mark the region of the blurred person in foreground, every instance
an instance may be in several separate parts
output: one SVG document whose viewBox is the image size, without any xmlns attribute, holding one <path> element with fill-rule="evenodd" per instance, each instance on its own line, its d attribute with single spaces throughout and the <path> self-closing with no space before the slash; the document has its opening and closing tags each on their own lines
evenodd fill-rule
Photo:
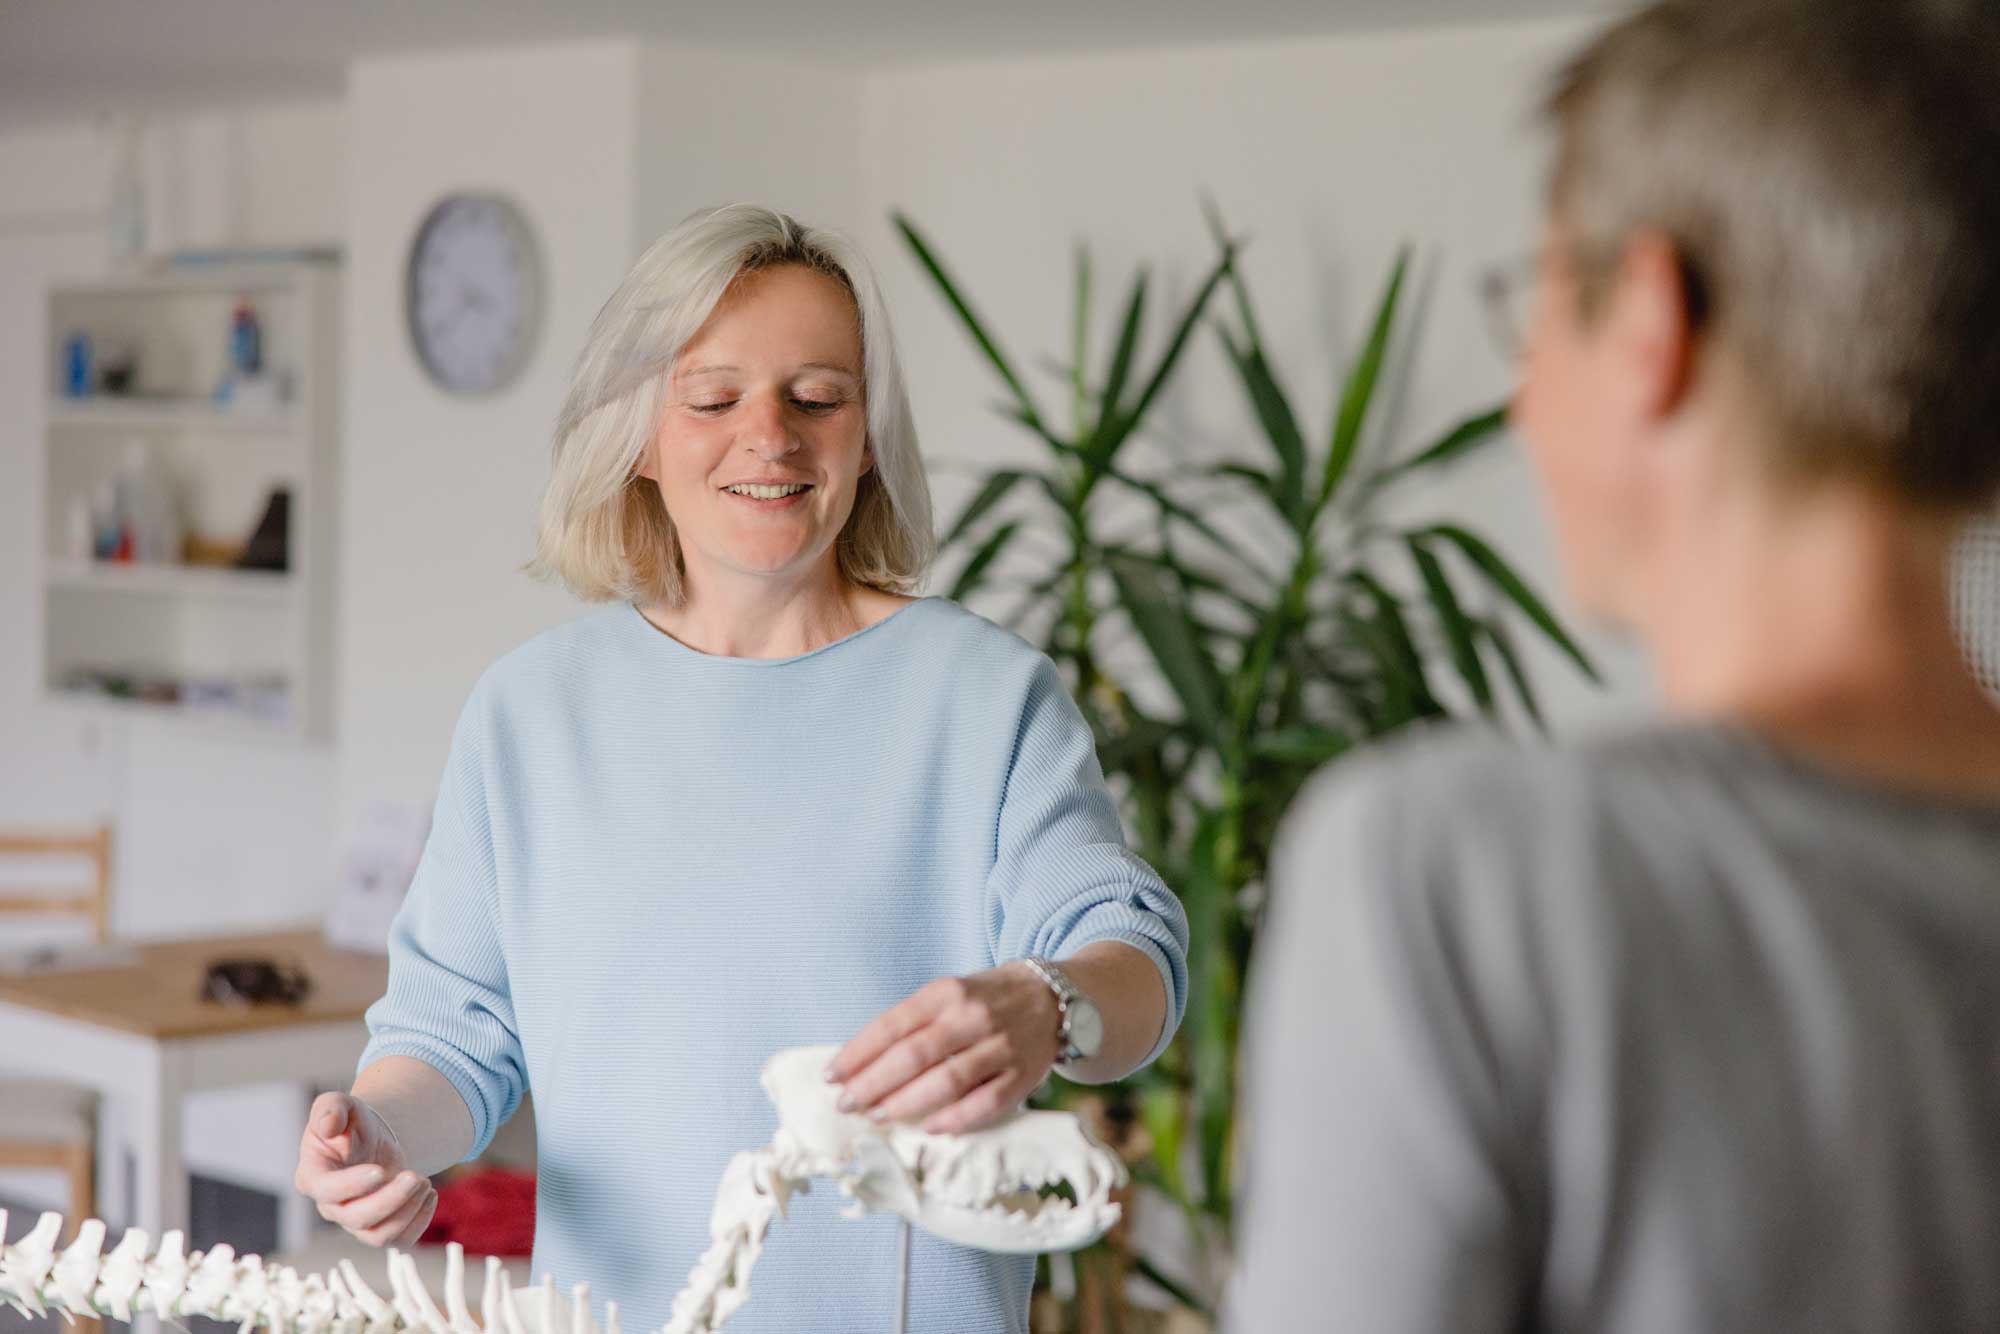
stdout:
<svg viewBox="0 0 2000 1334">
<path fill-rule="evenodd" d="M 1570 586 L 1585 609 L 1630 629 L 1653 655 L 1667 719 L 1632 732 L 1539 749 L 1468 735 L 1426 737 L 1321 775 L 1291 817 L 1276 860 L 1273 924 L 1251 999 L 1245 1216 L 1231 1328 L 1244 1334 L 1308 1331 L 1989 1331 L 2000 1329 L 2000 713 L 1974 680 L 1952 630 L 1948 569 L 1955 532 L 2000 489 L 2000 13 L 1993 4 L 1824 0 L 1669 0 L 1616 23 L 1569 64 L 1547 106 L 1557 148 L 1515 416 L 1548 490 Z"/>
</svg>

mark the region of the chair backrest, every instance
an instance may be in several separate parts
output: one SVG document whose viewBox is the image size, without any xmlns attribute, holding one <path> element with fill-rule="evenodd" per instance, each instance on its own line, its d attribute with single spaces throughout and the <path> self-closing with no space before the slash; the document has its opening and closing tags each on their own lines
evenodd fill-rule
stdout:
<svg viewBox="0 0 2000 1334">
<path fill-rule="evenodd" d="M 88 832 L 75 833 L 11 830 L 0 830 L 0 861 L 10 862 L 17 859 L 48 860 L 81 860 L 89 865 L 91 876 L 82 893 L 8 883 L 0 884 L 0 914 L 65 915 L 82 916 L 89 921 L 94 941 L 101 943 L 107 938 L 109 919 L 111 828 L 107 825 Z"/>
</svg>

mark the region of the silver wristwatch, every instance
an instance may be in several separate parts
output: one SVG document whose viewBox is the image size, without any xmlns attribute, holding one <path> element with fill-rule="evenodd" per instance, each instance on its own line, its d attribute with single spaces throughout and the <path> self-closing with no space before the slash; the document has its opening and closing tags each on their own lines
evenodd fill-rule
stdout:
<svg viewBox="0 0 2000 1334">
<path fill-rule="evenodd" d="M 1093 1058 L 1101 1048 L 1103 1037 L 1102 1016 L 1094 1002 L 1080 990 L 1062 969 L 1047 959 L 1029 955 L 1021 960 L 1055 993 L 1060 1012 L 1058 1065 L 1068 1065 Z"/>
</svg>

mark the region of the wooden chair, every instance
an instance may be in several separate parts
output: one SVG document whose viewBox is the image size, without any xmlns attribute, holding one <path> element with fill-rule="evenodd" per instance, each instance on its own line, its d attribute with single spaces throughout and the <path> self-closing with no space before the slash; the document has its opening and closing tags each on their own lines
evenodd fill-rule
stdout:
<svg viewBox="0 0 2000 1334">
<path fill-rule="evenodd" d="M 73 1224 L 94 1216 L 95 1094 L 87 1088 L 43 1080 L 30 1080 L 10 1075 L 0 1065 L 0 1168 L 52 1169 L 63 1173 L 67 1181 L 68 1211 Z M 0 913 L 46 916 L 75 915 L 88 919 L 93 942 L 103 943 L 108 932 L 111 830 L 102 827 L 84 834 L 0 832 L 0 860 L 81 860 L 89 864 L 92 873 L 84 893 L 31 892 L 11 883 L 0 885 Z"/>
</svg>

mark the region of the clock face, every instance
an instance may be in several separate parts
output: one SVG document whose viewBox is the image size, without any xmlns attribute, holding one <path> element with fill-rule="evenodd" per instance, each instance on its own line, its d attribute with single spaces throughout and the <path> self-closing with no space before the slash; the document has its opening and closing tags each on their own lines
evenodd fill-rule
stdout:
<svg viewBox="0 0 2000 1334">
<path fill-rule="evenodd" d="M 462 395 L 492 392 L 512 380 L 525 363 L 539 319 L 539 264 L 532 237 L 518 209 L 495 195 L 463 193 L 447 196 L 431 210 L 420 227 L 411 250 L 406 279 L 407 319 L 418 358 L 431 378 L 443 388 Z"/>
</svg>

